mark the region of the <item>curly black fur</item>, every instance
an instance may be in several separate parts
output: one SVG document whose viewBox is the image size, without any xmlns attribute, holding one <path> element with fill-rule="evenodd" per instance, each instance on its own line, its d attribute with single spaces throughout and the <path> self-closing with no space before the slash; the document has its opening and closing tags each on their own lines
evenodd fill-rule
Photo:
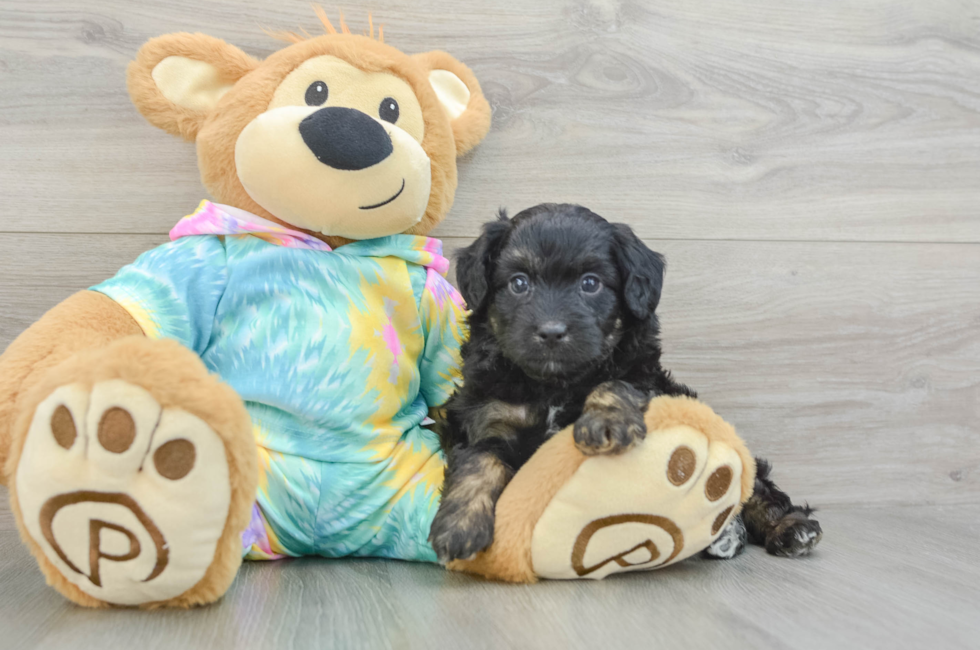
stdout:
<svg viewBox="0 0 980 650">
<path fill-rule="evenodd" d="M 460 290 L 472 311 L 469 318 L 470 338 L 462 347 L 463 385 L 443 407 L 444 419 L 437 428 L 448 463 L 442 503 L 429 537 L 441 561 L 467 557 L 492 542 L 492 509 L 506 482 L 552 434 L 573 423 L 576 444 L 587 454 L 622 453 L 646 435 L 643 413 L 650 398 L 659 395 L 696 395 L 693 390 L 675 381 L 661 365 L 660 329 L 655 311 L 660 298 L 665 268 L 664 258 L 644 245 L 626 224 L 613 224 L 580 205 L 542 204 L 521 212 L 511 219 L 501 210 L 497 220 L 485 224 L 481 237 L 458 254 L 457 277 Z M 490 509 L 475 517 L 465 503 L 475 498 Z M 493 468 L 491 479 L 473 476 L 481 468 Z"/>
<path fill-rule="evenodd" d="M 457 445 L 481 444 L 498 452 L 513 471 L 520 467 L 550 434 L 580 419 L 587 396 L 599 385 L 614 380 L 624 381 L 646 394 L 696 395 L 692 390 L 674 381 L 660 363 L 659 323 L 654 312 L 660 296 L 665 263 L 660 255 L 648 249 L 626 225 L 611 224 L 582 206 L 545 204 L 523 211 L 510 220 L 502 210 L 497 221 L 485 224 L 483 236 L 458 255 L 457 277 L 461 293 L 472 310 L 469 320 L 470 337 L 463 347 L 463 387 L 444 405 L 449 425 L 443 432 L 443 447 L 451 457 Z M 524 421 L 512 423 L 513 437 L 496 436 L 486 441 L 484 418 L 474 422 L 473 414 L 491 401 L 528 406 Z M 550 323 L 558 323 L 567 329 L 560 340 L 542 339 L 537 332 Z M 584 294 L 580 286 L 583 275 L 596 274 L 603 287 L 593 295 Z M 515 275 L 525 275 L 531 286 L 524 294 L 514 294 L 508 283 Z"/>
</svg>

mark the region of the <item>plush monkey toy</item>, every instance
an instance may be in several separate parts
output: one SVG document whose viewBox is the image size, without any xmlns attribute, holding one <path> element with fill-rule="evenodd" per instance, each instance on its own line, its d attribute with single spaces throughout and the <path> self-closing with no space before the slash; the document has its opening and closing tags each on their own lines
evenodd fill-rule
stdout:
<svg viewBox="0 0 980 650">
<path fill-rule="evenodd" d="M 220 40 L 200 34 L 170 34 L 148 41 L 128 68 L 128 85 L 134 105 L 153 125 L 196 143 L 201 177 L 211 197 L 173 227 L 171 242 L 146 253 L 111 279 L 68 298 L 17 338 L 0 358 L 0 466 L 19 529 L 50 585 L 83 606 L 190 606 L 215 601 L 226 591 L 243 560 L 305 555 L 374 556 L 435 562 L 428 536 L 443 477 L 443 459 L 426 413 L 446 401 L 456 380 L 466 317 L 460 297 L 444 277 L 449 267 L 438 241 L 424 236 L 448 213 L 457 184 L 456 158 L 480 142 L 490 127 L 490 109 L 471 70 L 443 51 L 406 55 L 373 36 L 335 30 L 320 11 L 327 34 L 313 37 L 290 35 L 291 44 L 261 62 Z M 486 552 L 450 567 L 508 581 L 587 577 L 672 564 L 708 546 L 750 493 L 754 471 L 751 458 L 729 425 L 696 401 L 659 398 L 647 412 L 648 439 L 623 457 L 583 457 L 566 431 L 556 434 L 516 476 L 498 502 L 495 542 Z"/>
</svg>

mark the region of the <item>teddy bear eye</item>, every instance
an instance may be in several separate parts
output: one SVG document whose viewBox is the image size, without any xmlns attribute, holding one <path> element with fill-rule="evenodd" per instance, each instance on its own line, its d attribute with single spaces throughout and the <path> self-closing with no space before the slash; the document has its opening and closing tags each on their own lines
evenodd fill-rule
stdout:
<svg viewBox="0 0 980 650">
<path fill-rule="evenodd" d="M 588 294 L 595 294 L 603 287 L 600 279 L 596 275 L 588 274 L 581 279 L 581 285 L 582 291 Z"/>
<path fill-rule="evenodd" d="M 308 106 L 320 106 L 326 102 L 328 95 L 328 88 L 325 82 L 319 80 L 312 83 L 307 89 L 305 95 L 305 101 Z"/>
<path fill-rule="evenodd" d="M 397 122 L 400 113 L 398 103 L 394 98 L 386 97 L 381 103 L 379 107 L 379 114 L 380 118 L 391 123 Z"/>
</svg>

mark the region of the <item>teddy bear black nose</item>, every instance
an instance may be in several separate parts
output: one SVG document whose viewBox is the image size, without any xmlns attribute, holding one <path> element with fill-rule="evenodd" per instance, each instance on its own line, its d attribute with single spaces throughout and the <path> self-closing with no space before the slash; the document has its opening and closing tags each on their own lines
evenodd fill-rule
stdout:
<svg viewBox="0 0 980 650">
<path fill-rule="evenodd" d="M 388 157 L 393 151 L 391 139 L 380 123 L 359 110 L 343 107 L 326 107 L 315 112 L 301 121 L 299 128 L 303 140 L 319 161 L 333 168 L 341 170 L 360 170 L 376 164 Z"/>
</svg>

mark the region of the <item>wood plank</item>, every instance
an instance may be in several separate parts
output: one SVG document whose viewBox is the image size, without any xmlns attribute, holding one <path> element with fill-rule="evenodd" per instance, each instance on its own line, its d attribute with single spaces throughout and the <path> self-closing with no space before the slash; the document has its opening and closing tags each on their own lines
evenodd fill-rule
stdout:
<svg viewBox="0 0 980 650">
<path fill-rule="evenodd" d="M 977 503 L 980 496 L 980 285 L 980 248 L 974 245 L 698 242 L 649 242 L 667 255 L 669 266 L 663 300 L 658 310 L 664 326 L 665 365 L 738 429 L 752 450 L 775 461 L 777 481 L 793 495 L 815 503 Z"/>
<path fill-rule="evenodd" d="M 372 5 L 376 22 L 385 22 L 389 42 L 409 52 L 439 47 L 451 51 L 475 68 L 495 109 L 494 127 L 488 140 L 462 165 L 460 189 L 452 216 L 437 232 L 446 236 L 471 236 L 499 204 L 518 209 L 546 200 L 578 201 L 616 219 L 631 222 L 645 237 L 669 239 L 928 241 L 980 241 L 980 5 L 956 0 L 828 1 L 799 12 L 762 0 L 639 3 L 554 1 L 493 3 L 434 0 L 423 4 L 389 1 Z M 208 31 L 262 57 L 278 47 L 260 28 L 314 27 L 316 21 L 305 4 L 286 5 L 272 0 L 156 3 L 148 0 L 7 0 L 0 10 L 0 136 L 5 154 L 0 158 L 0 232 L 117 232 L 162 234 L 203 197 L 192 148 L 148 127 L 129 104 L 124 85 L 124 66 L 145 39 L 169 31 Z M 367 22 L 359 10 L 347 13 L 355 30 Z"/>
<path fill-rule="evenodd" d="M 85 235 L 9 234 L 0 238 L 0 348 L 4 348 L 21 332 L 38 319 L 49 309 L 71 295 L 111 277 L 123 266 L 133 261 L 141 253 L 167 241 L 167 237 L 159 235 Z"/>
<path fill-rule="evenodd" d="M 820 505 L 840 503 L 980 503 L 980 249 L 979 245 L 649 241 L 648 245 L 666 254 L 670 266 L 659 312 L 664 330 L 665 364 L 740 431 L 752 449 L 776 462 L 778 482 L 796 497 Z M 159 240 L 156 236 L 16 235 L 0 238 L 0 347 L 4 345 L 63 297 L 103 279 Z M 470 239 L 448 239 L 447 251 L 464 246 Z"/>
<path fill-rule="evenodd" d="M 762 0 L 623 2 L 617 0 L 379 1 L 370 6 L 392 44 L 408 52 L 444 48 L 475 68 L 495 112 L 489 139 L 460 164 L 460 187 L 452 214 L 436 232 L 452 249 L 467 244 L 500 204 L 514 211 L 545 200 L 582 202 L 612 220 L 628 222 L 671 261 L 661 314 L 668 367 L 738 428 L 752 449 L 773 459 L 781 487 L 819 507 L 826 538 L 812 559 L 774 560 L 757 549 L 732 562 L 689 561 L 655 574 L 618 577 L 595 584 L 549 582 L 530 587 L 491 584 L 427 565 L 379 561 L 295 561 L 248 564 L 219 605 L 186 612 L 91 611 L 73 607 L 47 587 L 15 530 L 5 488 L 0 490 L 0 646 L 60 648 L 417 648 L 674 647 L 775 648 L 977 647 L 980 572 L 975 549 L 980 530 L 980 88 L 980 4 L 958 0 L 827 0 L 801 8 Z M 261 30 L 317 26 L 308 4 L 255 0 L 44 0 L 3 0 L 0 14 L 0 349 L 59 300 L 110 275 L 141 252 L 166 241 L 167 230 L 204 197 L 192 147 L 150 127 L 132 108 L 125 91 L 125 66 L 145 39 L 171 31 L 207 31 L 262 58 L 281 46 Z M 345 12 L 353 29 L 366 27 L 365 8 Z"/>
<path fill-rule="evenodd" d="M 980 505 L 828 509 L 822 514 L 826 535 L 815 555 L 798 561 L 772 558 L 756 547 L 732 561 L 689 560 L 662 571 L 619 576 L 598 582 L 545 582 L 531 586 L 501 585 L 447 572 L 437 566 L 377 560 L 334 560 L 310 559 L 245 564 L 228 594 L 216 605 L 189 611 L 94 611 L 73 607 L 47 586 L 10 524 L 6 491 L 0 487 L 0 622 L 6 647 L 84 648 L 137 647 L 153 650 L 194 647 L 223 649 L 332 647 L 429 649 L 583 648 L 718 647 L 733 648 L 840 649 L 944 647 L 956 650 L 975 647 L 980 623 L 975 615 L 980 599 L 980 570 L 975 560 L 975 541 L 980 533 Z"/>
</svg>

